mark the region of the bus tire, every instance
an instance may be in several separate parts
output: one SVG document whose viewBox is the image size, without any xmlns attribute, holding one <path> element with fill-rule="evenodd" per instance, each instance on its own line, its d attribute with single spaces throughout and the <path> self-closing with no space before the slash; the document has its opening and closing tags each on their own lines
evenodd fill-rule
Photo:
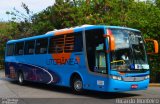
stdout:
<svg viewBox="0 0 160 104">
<path fill-rule="evenodd" d="M 25 84 L 24 83 L 24 77 L 23 72 L 19 71 L 21 72 L 18 72 L 18 83 L 21 85 Z"/>
<path fill-rule="evenodd" d="M 77 76 L 73 78 L 72 83 L 72 89 L 75 94 L 79 94 L 82 93 L 83 89 L 83 84 L 82 79 L 78 76 Z"/>
</svg>

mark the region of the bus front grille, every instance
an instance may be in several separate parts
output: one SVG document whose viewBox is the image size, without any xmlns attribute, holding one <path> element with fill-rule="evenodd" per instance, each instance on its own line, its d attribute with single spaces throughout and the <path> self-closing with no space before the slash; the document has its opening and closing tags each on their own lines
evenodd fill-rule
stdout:
<svg viewBox="0 0 160 104">
<path fill-rule="evenodd" d="M 140 81 L 145 80 L 145 77 L 123 77 L 123 79 L 122 77 L 123 81 L 127 81 L 131 82 L 136 81 Z"/>
</svg>

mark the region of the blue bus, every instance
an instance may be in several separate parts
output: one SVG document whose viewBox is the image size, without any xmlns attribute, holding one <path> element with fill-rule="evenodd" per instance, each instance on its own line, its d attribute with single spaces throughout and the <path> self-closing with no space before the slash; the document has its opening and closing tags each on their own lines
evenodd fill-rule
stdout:
<svg viewBox="0 0 160 104">
<path fill-rule="evenodd" d="M 5 73 L 6 77 L 17 80 L 22 85 L 25 81 L 29 81 L 62 86 L 70 87 L 76 92 L 80 92 L 85 89 L 90 90 L 100 91 L 107 92 L 115 92 L 128 91 L 143 90 L 148 88 L 150 78 L 149 76 L 150 72 L 150 68 L 147 59 L 147 55 L 145 46 L 145 42 L 142 36 L 140 31 L 135 29 L 123 27 L 116 26 L 94 25 L 84 25 L 77 27 L 71 28 L 67 28 L 59 30 L 51 31 L 45 34 L 16 40 L 12 40 L 8 41 L 6 45 L 5 60 Z M 155 53 L 159 52 L 158 51 L 158 45 L 157 41 L 153 40 L 148 40 L 153 42 L 155 47 Z"/>
</svg>

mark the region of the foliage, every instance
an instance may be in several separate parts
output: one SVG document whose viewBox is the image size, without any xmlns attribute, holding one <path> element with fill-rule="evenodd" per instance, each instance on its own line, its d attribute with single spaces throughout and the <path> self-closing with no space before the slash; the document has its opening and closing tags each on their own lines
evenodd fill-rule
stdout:
<svg viewBox="0 0 160 104">
<path fill-rule="evenodd" d="M 144 37 L 147 38 L 157 39 L 160 43 L 160 30 L 159 32 L 160 26 L 160 0 L 156 0 L 155 4 L 153 4 L 149 2 L 146 3 L 142 2 L 136 2 L 133 0 L 64 0 L 56 0 L 56 1 L 54 5 L 47 8 L 41 12 L 36 14 L 32 14 L 32 13 L 28 7 L 28 6 L 23 3 L 22 6 L 26 12 L 25 14 L 15 9 L 11 12 L 6 13 L 13 16 L 12 20 L 9 23 L 5 24 L 9 27 L 6 29 L 2 29 L 1 31 L 4 35 L 8 37 L 9 36 L 13 39 L 14 39 L 36 35 L 43 34 L 49 31 L 51 31 L 55 29 L 59 29 L 63 28 L 72 27 L 85 24 L 95 24 L 112 25 L 116 25 L 134 28 L 141 30 Z M 151 77 L 154 77 L 156 73 L 160 72 L 160 68 L 159 70 L 160 64 L 156 61 L 160 59 L 160 55 L 155 55 L 157 56 L 149 56 L 151 67 L 152 65 Z"/>
</svg>

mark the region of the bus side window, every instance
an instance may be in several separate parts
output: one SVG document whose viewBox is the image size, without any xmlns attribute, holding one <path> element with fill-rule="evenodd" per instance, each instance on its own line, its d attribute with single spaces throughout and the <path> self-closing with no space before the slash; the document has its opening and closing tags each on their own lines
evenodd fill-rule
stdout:
<svg viewBox="0 0 160 104">
<path fill-rule="evenodd" d="M 82 36 L 82 32 L 76 32 L 78 33 L 64 34 L 66 35 L 55 36 L 50 38 L 49 47 L 49 53 L 59 53 L 66 52 L 64 53 L 77 52 L 81 52 L 83 49 L 83 43 Z"/>
<path fill-rule="evenodd" d="M 58 35 L 60 36 L 55 36 L 50 38 L 49 47 L 49 53 L 62 53 L 63 52 L 64 42 L 64 35 Z"/>
<path fill-rule="evenodd" d="M 69 34 L 65 35 L 65 43 L 64 52 L 67 52 L 65 53 L 69 52 L 69 53 L 74 51 L 74 34 Z"/>
<path fill-rule="evenodd" d="M 82 36 L 82 32 L 76 32 L 78 33 L 67 34 L 65 37 L 65 43 L 64 52 L 81 52 L 83 49 L 83 43 Z"/>
<path fill-rule="evenodd" d="M 7 47 L 7 51 L 6 55 L 9 56 L 13 56 L 14 54 L 14 44 L 8 44 Z"/>
<path fill-rule="evenodd" d="M 107 74 L 108 72 L 107 63 L 106 65 L 107 61 L 105 50 L 105 38 L 103 37 L 104 31 L 105 30 L 100 29 L 96 29 L 94 30 L 87 30 L 85 31 L 86 41 L 85 39 L 86 43 L 86 47 L 88 62 L 89 70 L 93 72 L 98 73 Z"/>
<path fill-rule="evenodd" d="M 35 40 L 30 40 L 32 41 L 26 41 L 25 44 L 25 50 L 24 54 L 34 54 L 34 50 Z"/>
<path fill-rule="evenodd" d="M 75 35 L 74 42 L 74 52 L 81 52 L 83 49 L 83 43 L 82 36 L 82 32 L 79 32 L 74 34 Z"/>
<path fill-rule="evenodd" d="M 23 55 L 24 51 L 23 48 L 24 50 L 24 42 L 18 42 L 17 44 L 16 42 L 15 49 L 15 55 Z"/>
<path fill-rule="evenodd" d="M 36 42 L 36 52 L 34 53 L 39 54 L 46 54 L 47 52 L 48 42 L 48 38 L 44 38 L 46 39 L 38 39 Z"/>
</svg>

